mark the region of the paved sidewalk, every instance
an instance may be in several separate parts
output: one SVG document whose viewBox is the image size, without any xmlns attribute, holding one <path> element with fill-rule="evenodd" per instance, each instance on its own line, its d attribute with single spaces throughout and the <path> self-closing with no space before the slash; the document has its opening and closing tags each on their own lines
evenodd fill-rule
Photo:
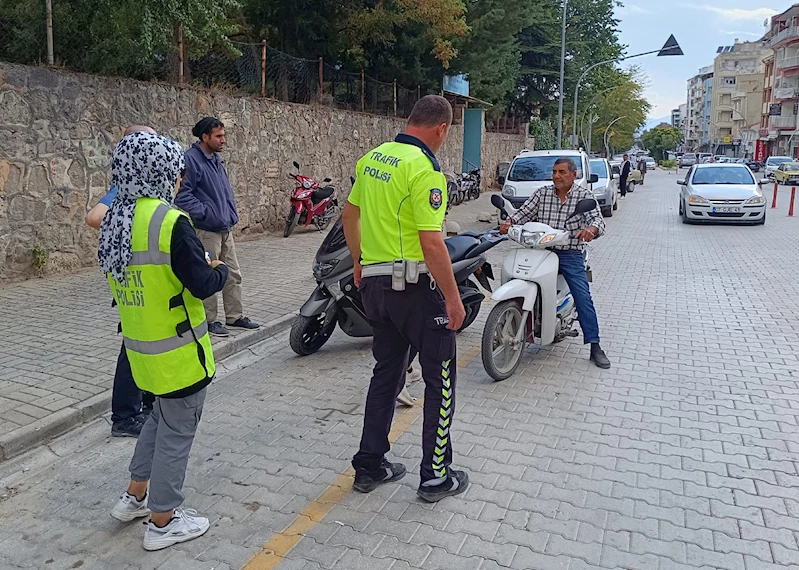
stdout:
<svg viewBox="0 0 799 570">
<path fill-rule="evenodd" d="M 122 338 L 116 334 L 119 313 L 111 305 L 111 295 L 104 277 L 97 268 L 72 275 L 33 280 L 0 288 L 0 299 L 7 333 L 0 336 L 0 461 L 13 456 L 76 425 L 94 418 L 110 409 L 110 390 Z M 310 267 L 324 235 L 315 230 L 298 229 L 288 238 L 270 234 L 254 241 L 237 243 L 238 258 L 244 274 L 243 295 L 245 314 L 263 325 L 259 331 L 234 331 L 229 339 L 212 339 L 218 361 L 289 326 L 292 318 L 315 286 Z M 452 210 L 451 218 L 467 223 L 475 219 L 477 210 L 490 205 L 483 201 L 481 207 L 470 201 Z"/>
</svg>

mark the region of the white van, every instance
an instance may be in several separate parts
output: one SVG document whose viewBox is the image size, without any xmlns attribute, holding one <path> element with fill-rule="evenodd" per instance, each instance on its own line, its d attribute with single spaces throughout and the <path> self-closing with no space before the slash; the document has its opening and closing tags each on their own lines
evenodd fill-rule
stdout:
<svg viewBox="0 0 799 570">
<path fill-rule="evenodd" d="M 509 169 L 502 191 L 502 196 L 511 202 L 514 208 L 520 207 L 537 189 L 552 184 L 552 172 L 555 161 L 562 157 L 568 157 L 575 161 L 577 168 L 577 178 L 576 182 L 593 191 L 592 185 L 598 181 L 598 176 L 590 172 L 589 160 L 587 154 L 581 150 L 553 149 L 551 150 L 531 151 L 525 150 L 515 157 Z"/>
</svg>

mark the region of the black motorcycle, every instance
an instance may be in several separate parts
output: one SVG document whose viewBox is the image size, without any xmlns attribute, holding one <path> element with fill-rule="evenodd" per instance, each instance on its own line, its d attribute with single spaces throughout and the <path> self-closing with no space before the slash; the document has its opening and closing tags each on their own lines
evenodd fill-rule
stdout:
<svg viewBox="0 0 799 570">
<path fill-rule="evenodd" d="M 339 218 L 318 249 L 313 267 L 313 274 L 317 281 L 317 287 L 301 309 L 292 326 L 290 336 L 290 346 L 295 353 L 302 356 L 309 355 L 319 350 L 331 336 L 337 324 L 343 332 L 352 337 L 372 337 L 372 330 L 365 313 L 360 294 L 354 282 L 353 261 L 345 240 L 342 218 Z M 492 267 L 486 260 L 484 253 L 507 238 L 494 230 L 481 233 L 464 232 L 445 240 L 466 314 L 461 331 L 473 323 L 485 298 L 471 276 L 487 291 L 491 291 L 489 279 L 494 279 Z"/>
</svg>

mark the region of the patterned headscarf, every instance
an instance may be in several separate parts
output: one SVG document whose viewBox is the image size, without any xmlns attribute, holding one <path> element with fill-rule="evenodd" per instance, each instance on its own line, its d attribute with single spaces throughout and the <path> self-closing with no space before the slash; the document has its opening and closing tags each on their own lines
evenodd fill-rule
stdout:
<svg viewBox="0 0 799 570">
<path fill-rule="evenodd" d="M 98 258 L 101 268 L 119 281 L 124 281 L 125 272 L 132 255 L 132 227 L 136 200 L 143 197 L 156 198 L 172 205 L 174 199 L 175 185 L 185 166 L 183 150 L 179 143 L 163 136 L 146 132 L 134 132 L 124 137 L 114 149 L 112 161 L 112 183 L 118 187 L 118 194 L 101 225 L 98 253 Z"/>
</svg>

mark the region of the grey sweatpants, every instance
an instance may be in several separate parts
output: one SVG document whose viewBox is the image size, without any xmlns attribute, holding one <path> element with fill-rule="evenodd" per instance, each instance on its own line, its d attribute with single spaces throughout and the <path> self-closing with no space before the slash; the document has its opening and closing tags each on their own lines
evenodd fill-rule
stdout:
<svg viewBox="0 0 799 570">
<path fill-rule="evenodd" d="M 166 398 L 156 397 L 153 410 L 141 431 L 129 468 L 131 480 L 139 482 L 150 480 L 148 506 L 151 511 L 158 513 L 167 512 L 180 506 L 184 500 L 183 487 L 189 455 L 198 424 L 200 420 L 207 391 L 207 387 L 192 395 L 182 398 Z"/>
</svg>

